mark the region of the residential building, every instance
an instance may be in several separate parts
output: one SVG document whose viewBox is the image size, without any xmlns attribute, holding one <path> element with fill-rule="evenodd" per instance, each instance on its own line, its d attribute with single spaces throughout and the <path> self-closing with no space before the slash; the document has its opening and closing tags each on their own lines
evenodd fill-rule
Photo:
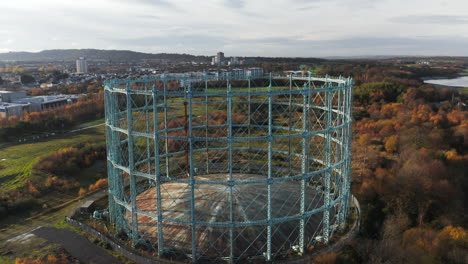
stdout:
<svg viewBox="0 0 468 264">
<path fill-rule="evenodd" d="M 88 68 L 86 59 L 84 57 L 80 57 L 77 61 L 76 59 L 76 72 L 79 74 L 88 73 Z"/>
<path fill-rule="evenodd" d="M 224 55 L 224 53 L 222 52 L 218 52 L 215 58 L 216 58 L 215 62 L 218 64 L 220 64 L 225 60 Z"/>
</svg>

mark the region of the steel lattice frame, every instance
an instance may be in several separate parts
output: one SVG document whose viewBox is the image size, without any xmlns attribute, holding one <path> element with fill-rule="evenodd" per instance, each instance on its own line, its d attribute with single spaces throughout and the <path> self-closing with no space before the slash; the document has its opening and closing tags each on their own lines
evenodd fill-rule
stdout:
<svg viewBox="0 0 468 264">
<path fill-rule="evenodd" d="M 328 242 L 334 231 L 344 226 L 348 213 L 350 196 L 352 79 L 324 77 L 266 76 L 241 80 L 228 78 L 222 80 L 207 75 L 199 77 L 157 78 L 137 80 L 112 80 L 105 82 L 105 108 L 106 112 L 110 218 L 117 230 L 124 231 L 135 245 L 141 243 L 153 248 L 160 255 L 180 245 L 174 244 L 174 227 L 182 228 L 188 233 L 180 235 L 189 239 L 186 247 L 178 250 L 195 261 L 202 257 L 232 262 L 253 257 L 269 260 L 291 249 L 303 252 L 319 241 Z M 266 195 L 251 203 L 264 204 L 262 208 L 255 208 L 263 215 L 245 216 L 241 221 L 233 215 L 239 214 L 237 192 L 250 184 Z M 204 216 L 198 204 L 200 197 L 229 209 L 225 219 Z M 218 231 L 219 241 L 209 241 L 207 246 L 200 246 L 201 229 Z M 225 189 L 227 200 L 222 203 L 210 196 L 207 190 L 214 186 Z M 279 194 L 285 182 L 297 187 L 297 194 Z M 187 187 L 183 191 L 175 192 L 167 187 L 174 183 Z M 154 200 L 143 200 L 141 195 L 150 190 L 154 190 Z M 279 228 L 287 222 L 295 229 L 286 234 Z M 250 240 L 240 249 L 235 247 L 246 237 Z M 181 204 L 185 204 L 186 211 L 171 211 Z M 141 207 L 145 203 L 155 203 L 151 209 Z M 320 222 L 310 223 L 313 217 L 320 217 Z M 247 178 L 238 175 L 259 175 Z M 225 174 L 226 178 L 211 176 Z M 220 245 L 220 241 L 227 241 L 225 245 Z"/>
</svg>

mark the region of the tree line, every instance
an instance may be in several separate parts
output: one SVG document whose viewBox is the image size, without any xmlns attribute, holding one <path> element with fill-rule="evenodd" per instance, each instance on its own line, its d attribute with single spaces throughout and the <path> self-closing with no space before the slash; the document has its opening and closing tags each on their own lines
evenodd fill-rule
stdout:
<svg viewBox="0 0 468 264">
<path fill-rule="evenodd" d="M 357 197 L 362 207 L 361 232 L 358 238 L 339 252 L 327 254 L 318 258 L 316 263 L 465 263 L 468 250 L 467 201 L 468 180 L 466 176 L 466 166 L 468 159 L 468 112 L 464 104 L 468 99 L 467 95 L 454 89 L 436 89 L 418 79 L 421 70 L 400 69 L 391 65 L 377 65 L 360 69 L 349 65 L 331 69 L 327 73 L 334 75 L 352 73 L 357 77 L 354 96 L 354 105 L 352 191 Z"/>
<path fill-rule="evenodd" d="M 105 144 L 80 143 L 70 147 L 57 150 L 49 155 L 41 158 L 33 165 L 32 174 L 24 183 L 23 187 L 7 192 L 0 192 L 0 219 L 15 214 L 27 212 L 36 209 L 41 208 L 41 204 L 39 204 L 39 198 L 54 192 L 77 194 L 84 181 L 90 179 L 85 179 L 77 178 L 77 172 L 90 167 L 97 161 L 106 159 L 106 149 Z M 107 179 L 98 179 L 96 183 L 91 184 L 87 190 L 92 191 L 105 187 L 107 184 Z"/>
<path fill-rule="evenodd" d="M 12 116 L 7 119 L 0 119 L 0 141 L 7 142 L 11 140 L 28 134 L 59 131 L 71 128 L 76 125 L 84 122 L 98 119 L 103 117 L 104 113 L 103 94 L 102 92 L 81 97 L 76 103 L 48 110 L 37 112 L 25 112 L 22 117 Z"/>
</svg>

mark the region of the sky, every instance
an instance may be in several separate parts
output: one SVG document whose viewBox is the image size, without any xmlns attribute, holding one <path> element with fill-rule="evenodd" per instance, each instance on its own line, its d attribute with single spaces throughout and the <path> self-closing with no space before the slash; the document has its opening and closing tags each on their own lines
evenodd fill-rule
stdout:
<svg viewBox="0 0 468 264">
<path fill-rule="evenodd" d="M 47 49 L 91 48 L 104 49 L 122 49 L 153 53 L 187 53 L 197 55 L 212 55 L 221 50 L 228 56 L 312 57 L 390 55 L 445 56 L 468 56 L 468 0 L 462 0 L 179 0 L 0 0 L 0 52 L 17 51 L 39 51 Z"/>
</svg>

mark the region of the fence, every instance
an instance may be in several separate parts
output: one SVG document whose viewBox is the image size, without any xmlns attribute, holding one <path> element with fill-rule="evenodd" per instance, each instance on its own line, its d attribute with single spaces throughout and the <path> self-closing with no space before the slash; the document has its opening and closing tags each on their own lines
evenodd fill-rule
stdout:
<svg viewBox="0 0 468 264">
<path fill-rule="evenodd" d="M 112 249 L 129 259 L 142 264 L 154 264 L 175 263 L 169 260 L 158 260 L 153 258 L 147 257 L 141 255 L 132 248 L 121 244 L 113 239 L 108 237 L 91 227 L 77 220 L 74 219 L 73 220 L 69 214 L 66 218 L 66 222 L 82 230 L 106 243 L 108 243 Z M 340 241 L 333 245 L 325 249 L 310 255 L 305 258 L 295 260 L 283 261 L 289 263 L 304 263 L 304 261 L 310 260 L 316 256 L 325 252 L 329 252 L 338 250 L 343 247 L 346 243 L 350 241 L 358 234 L 360 226 L 360 222 L 361 210 L 360 205 L 357 199 L 352 195 L 351 197 L 351 201 L 354 207 L 356 216 L 356 220 L 353 224 L 349 231 Z"/>
<path fill-rule="evenodd" d="M 142 264 L 146 264 L 171 263 L 170 261 L 165 261 L 163 262 L 158 260 L 143 256 L 138 253 L 133 249 L 127 246 L 122 245 L 113 239 L 108 237 L 91 227 L 83 223 L 68 216 L 66 216 L 66 222 L 73 226 L 81 229 L 82 230 L 106 243 L 108 243 L 113 250 L 119 253 L 129 259 Z"/>
</svg>

